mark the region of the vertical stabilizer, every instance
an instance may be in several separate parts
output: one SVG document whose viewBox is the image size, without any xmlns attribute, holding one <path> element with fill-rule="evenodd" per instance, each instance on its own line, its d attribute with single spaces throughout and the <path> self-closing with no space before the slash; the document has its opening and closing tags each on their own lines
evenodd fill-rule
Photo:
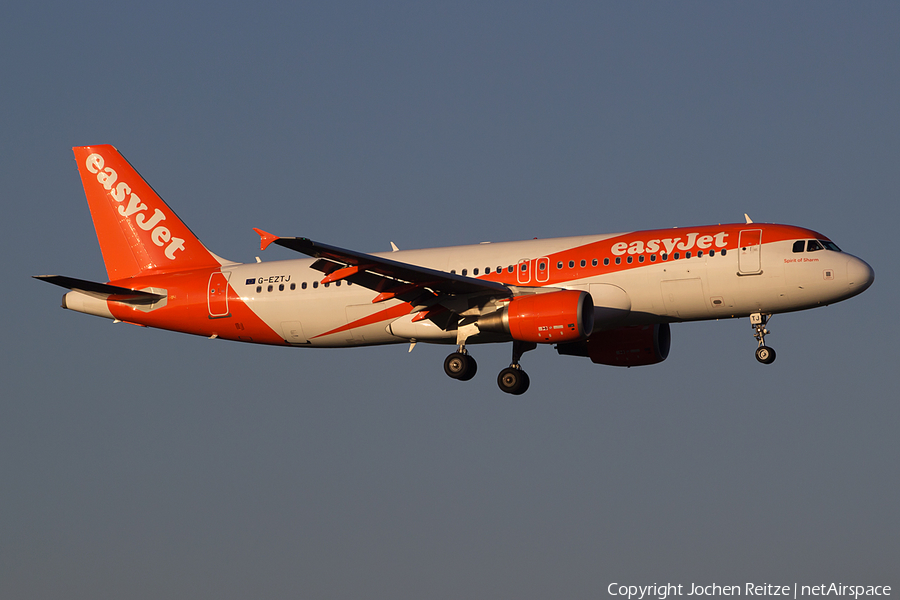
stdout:
<svg viewBox="0 0 900 600">
<path fill-rule="evenodd" d="M 124 157 L 111 145 L 74 147 L 73 149 L 110 282 L 145 274 L 220 266 L 222 261 L 209 252 L 190 230 L 143 179 Z"/>
</svg>

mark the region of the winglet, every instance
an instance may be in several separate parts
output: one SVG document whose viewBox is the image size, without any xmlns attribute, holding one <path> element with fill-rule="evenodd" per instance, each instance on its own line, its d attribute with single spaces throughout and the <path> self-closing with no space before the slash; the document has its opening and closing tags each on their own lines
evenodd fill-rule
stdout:
<svg viewBox="0 0 900 600">
<path fill-rule="evenodd" d="M 264 251 L 270 244 L 280 239 L 279 236 L 274 235 L 257 228 L 252 229 L 261 237 L 260 244 L 260 249 Z"/>
</svg>

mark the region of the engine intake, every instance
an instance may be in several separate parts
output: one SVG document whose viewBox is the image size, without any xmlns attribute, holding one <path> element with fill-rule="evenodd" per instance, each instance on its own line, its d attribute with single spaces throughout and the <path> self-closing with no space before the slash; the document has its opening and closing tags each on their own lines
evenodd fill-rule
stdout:
<svg viewBox="0 0 900 600">
<path fill-rule="evenodd" d="M 480 331 L 509 334 L 516 341 L 540 343 L 561 343 L 585 340 L 591 335 L 594 322 L 594 310 L 591 295 L 583 291 L 566 290 L 515 297 L 502 309 L 479 318 L 477 325 Z"/>
</svg>

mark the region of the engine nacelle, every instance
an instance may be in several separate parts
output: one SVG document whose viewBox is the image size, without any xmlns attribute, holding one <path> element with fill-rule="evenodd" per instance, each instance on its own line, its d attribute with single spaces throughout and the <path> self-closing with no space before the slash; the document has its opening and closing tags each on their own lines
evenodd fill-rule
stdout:
<svg viewBox="0 0 900 600">
<path fill-rule="evenodd" d="M 573 342 L 587 339 L 593 329 L 594 319 L 594 310 L 591 295 L 583 291 L 566 290 L 514 297 L 507 306 L 496 312 L 480 317 L 476 324 L 481 331 L 508 334 L 516 341 L 540 343 L 558 343 Z"/>
<path fill-rule="evenodd" d="M 594 333 L 584 342 L 557 345 L 558 354 L 589 357 L 593 363 L 615 366 L 639 366 L 656 364 L 666 359 L 670 349 L 671 337 L 669 325 L 665 323 L 649 325 L 624 327 L 612 330 Z"/>
</svg>

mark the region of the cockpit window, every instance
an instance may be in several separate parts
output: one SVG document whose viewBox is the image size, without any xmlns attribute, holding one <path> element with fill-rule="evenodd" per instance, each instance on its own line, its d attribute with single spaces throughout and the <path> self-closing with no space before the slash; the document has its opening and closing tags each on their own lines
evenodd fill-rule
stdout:
<svg viewBox="0 0 900 600">
<path fill-rule="evenodd" d="M 794 242 L 792 249 L 793 253 L 799 253 L 803 252 L 806 244 L 805 240 L 799 240 Z"/>
<path fill-rule="evenodd" d="M 815 251 L 824 250 L 823 245 L 817 240 L 809 240 L 807 243 L 807 252 L 811 252 Z"/>
<path fill-rule="evenodd" d="M 840 248 L 834 243 L 830 241 L 821 240 L 821 243 L 824 245 L 826 249 L 837 252 L 841 252 Z"/>
</svg>

